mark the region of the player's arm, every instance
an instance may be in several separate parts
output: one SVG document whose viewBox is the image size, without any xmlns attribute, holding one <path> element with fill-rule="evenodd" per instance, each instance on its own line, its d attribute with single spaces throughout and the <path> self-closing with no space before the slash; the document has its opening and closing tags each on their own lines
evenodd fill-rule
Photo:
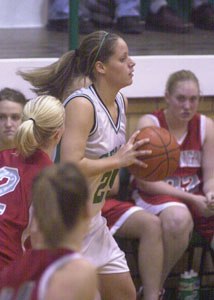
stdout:
<svg viewBox="0 0 214 300">
<path fill-rule="evenodd" d="M 65 266 L 58 270 L 52 277 L 48 286 L 46 295 L 45 300 L 89 300 L 94 300 L 97 293 L 98 289 L 97 277 L 95 268 L 87 261 L 83 259 L 77 259 L 79 260 L 74 260 L 69 263 Z"/>
<path fill-rule="evenodd" d="M 132 135 L 127 143 L 120 148 L 117 153 L 112 156 L 100 159 L 93 160 L 85 157 L 85 153 L 86 143 L 90 132 L 93 127 L 94 123 L 94 109 L 92 104 L 87 99 L 83 98 L 75 98 L 68 103 L 65 109 L 66 115 L 65 127 L 65 131 L 62 138 L 60 156 L 60 161 L 70 161 L 76 163 L 82 171 L 86 176 L 92 176 L 115 169 L 128 166 L 134 163 L 144 166 L 144 163 L 137 159 L 138 154 L 140 156 L 148 154 L 148 151 L 137 151 L 137 147 L 146 142 L 144 141 L 140 141 L 134 144 L 134 142 L 137 132 Z"/>
<path fill-rule="evenodd" d="M 140 118 L 139 119 L 137 123 L 136 129 L 139 129 L 150 126 L 157 126 L 157 125 L 153 119 L 147 115 L 144 115 Z"/>
<path fill-rule="evenodd" d="M 207 197 L 208 201 L 214 201 L 214 159 L 213 155 L 214 147 L 214 123 L 210 118 L 206 118 L 206 132 L 205 139 L 203 147 L 202 161 L 203 181 L 203 191 L 204 193 Z"/>
<path fill-rule="evenodd" d="M 141 180 L 140 179 L 136 179 L 137 185 L 142 191 L 152 196 L 159 195 L 169 195 L 178 198 L 185 203 L 188 204 L 192 203 L 193 200 L 194 202 L 195 195 L 192 194 L 178 189 L 167 183 L 163 181 L 150 182 Z"/>
<path fill-rule="evenodd" d="M 114 169 L 114 163 L 107 159 L 97 160 L 92 160 L 85 157 L 85 153 L 86 143 L 91 130 L 94 125 L 94 110 L 93 106 L 90 101 L 84 98 L 75 98 L 68 103 L 65 109 L 66 116 L 65 120 L 65 131 L 62 138 L 60 156 L 60 161 L 70 161 L 78 164 L 80 168 L 86 176 L 91 176 L 99 174 L 103 172 L 108 171 Z"/>
<path fill-rule="evenodd" d="M 211 209 L 207 207 L 207 202 L 206 197 L 201 195 L 197 195 L 187 192 L 180 190 L 163 181 L 153 182 L 148 182 L 140 180 L 137 179 L 137 185 L 139 189 L 152 196 L 159 195 L 165 195 L 169 196 L 169 195 L 179 199 L 180 200 L 187 205 L 190 204 L 194 205 L 198 211 L 206 217 L 213 215 L 213 211 L 209 210 Z"/>
<path fill-rule="evenodd" d="M 187 204 L 193 203 L 195 200 L 195 195 L 193 195 L 187 192 L 182 191 L 174 187 L 163 181 L 150 182 L 141 180 L 136 178 L 137 186 L 144 192 L 152 196 L 159 195 L 170 195 L 174 197 L 178 198 L 182 201 Z M 146 115 L 140 118 L 137 124 L 137 129 L 143 128 L 149 126 L 157 126 L 156 122 L 150 116 Z"/>
</svg>

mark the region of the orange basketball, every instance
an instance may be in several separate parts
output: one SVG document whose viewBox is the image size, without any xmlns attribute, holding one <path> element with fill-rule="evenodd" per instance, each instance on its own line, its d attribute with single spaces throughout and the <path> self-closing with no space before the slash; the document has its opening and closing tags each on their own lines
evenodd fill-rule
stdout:
<svg viewBox="0 0 214 300">
<path fill-rule="evenodd" d="M 142 145 L 139 149 L 146 150 L 152 150 L 152 154 L 144 156 L 140 159 L 148 165 L 148 167 L 144 168 L 134 164 L 129 167 L 130 172 L 137 177 L 144 180 L 149 181 L 157 181 L 162 180 L 170 176 L 177 168 L 179 164 L 180 155 L 180 151 L 179 146 L 174 136 L 166 129 L 153 126 L 142 128 L 140 132 L 136 138 L 136 141 L 147 138 L 151 141 L 147 144 Z"/>
</svg>

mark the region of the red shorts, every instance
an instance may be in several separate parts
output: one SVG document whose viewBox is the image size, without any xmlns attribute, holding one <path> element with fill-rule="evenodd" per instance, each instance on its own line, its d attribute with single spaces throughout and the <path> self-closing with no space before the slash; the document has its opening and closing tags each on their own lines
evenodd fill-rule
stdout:
<svg viewBox="0 0 214 300">
<path fill-rule="evenodd" d="M 163 210 L 167 207 L 174 205 L 174 206 L 178 205 L 179 206 L 184 206 L 183 202 L 177 198 L 167 195 L 162 195 L 150 196 L 140 192 L 136 193 L 133 198 L 136 204 L 140 206 L 144 209 L 149 212 L 157 215 Z M 200 214 L 196 209 L 196 208 L 192 206 L 188 206 L 189 209 L 192 215 L 194 222 L 195 229 L 210 243 L 213 241 L 214 243 L 214 216 L 209 217 L 205 217 Z M 204 194 L 200 191 L 194 194 L 202 195 Z"/>
<path fill-rule="evenodd" d="M 106 201 L 104 206 L 102 210 L 102 216 L 106 218 L 107 222 L 107 226 L 108 226 L 113 236 L 116 232 L 129 217 L 131 215 L 135 212 L 141 210 L 142 210 L 142 208 L 138 206 L 137 206 L 132 202 L 125 201 L 123 202 L 113 198 L 108 198 Z"/>
</svg>

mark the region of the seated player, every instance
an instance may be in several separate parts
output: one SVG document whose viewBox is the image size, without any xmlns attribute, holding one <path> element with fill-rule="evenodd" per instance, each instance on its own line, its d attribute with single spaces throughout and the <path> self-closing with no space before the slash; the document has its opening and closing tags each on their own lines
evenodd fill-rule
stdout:
<svg viewBox="0 0 214 300">
<path fill-rule="evenodd" d="M 70 163 L 54 165 L 46 168 L 33 180 L 32 203 L 33 217 L 31 227 L 32 238 L 37 245 L 37 249 L 26 251 L 22 258 L 14 262 L 0 274 L 0 279 L 1 285 L 0 298 L 3 299 L 55 300 L 94 300 L 97 288 L 97 281 L 95 269 L 88 261 L 83 258 L 79 252 L 84 237 L 88 229 L 90 217 L 88 201 L 88 188 L 85 179 L 76 166 Z"/>
<path fill-rule="evenodd" d="M 58 143 L 64 130 L 64 123 L 65 115 L 64 108 L 60 101 L 54 97 L 48 96 L 41 96 L 28 101 L 23 110 L 23 123 L 17 128 L 14 139 L 16 148 L 0 151 L 0 178 L 1 178 L 0 193 L 0 271 L 14 259 L 23 254 L 22 245 L 25 240 L 26 232 L 30 217 L 29 213 L 30 203 L 30 193 L 32 180 L 37 173 L 46 166 L 53 164 L 50 158 L 53 150 Z"/>
<path fill-rule="evenodd" d="M 127 187 L 125 192 L 122 191 L 124 183 L 127 186 L 126 177 L 130 178 L 126 173 L 126 168 L 120 170 L 120 176 L 117 177 L 110 195 L 107 199 L 102 211 L 102 215 L 106 218 L 108 227 L 109 227 L 110 231 L 115 237 L 119 237 L 139 240 L 138 257 L 138 266 L 142 284 L 143 284 L 143 292 L 139 291 L 138 299 L 153 300 L 162 299 L 161 291 L 161 283 L 163 256 L 162 232 L 159 218 L 147 212 L 140 207 L 129 201 L 126 201 L 127 195 Z"/>
<path fill-rule="evenodd" d="M 0 151 L 6 149 L 13 148 L 14 146 L 13 141 L 15 132 L 17 128 L 21 123 L 22 119 L 22 114 L 23 108 L 26 103 L 26 99 L 24 95 L 20 92 L 16 90 L 8 88 L 5 88 L 0 90 Z"/>
<path fill-rule="evenodd" d="M 191 71 L 181 70 L 170 75 L 166 84 L 165 100 L 167 105 L 165 109 L 157 111 L 152 114 L 142 116 L 139 120 L 137 128 L 142 128 L 148 126 L 159 126 L 167 129 L 173 134 L 180 146 L 180 164 L 178 168 L 171 177 L 163 181 L 153 182 L 144 181 L 137 178 L 134 179 L 132 197 L 137 205 L 141 207 L 148 212 L 158 215 L 162 223 L 164 252 L 164 258 L 162 284 L 163 284 L 170 271 L 182 255 L 188 246 L 193 226 L 193 219 L 195 227 L 207 240 L 214 247 L 214 218 L 213 214 L 214 184 L 214 161 L 213 157 L 214 141 L 214 125 L 212 120 L 204 115 L 197 114 L 200 95 L 200 89 L 198 79 Z"/>
</svg>

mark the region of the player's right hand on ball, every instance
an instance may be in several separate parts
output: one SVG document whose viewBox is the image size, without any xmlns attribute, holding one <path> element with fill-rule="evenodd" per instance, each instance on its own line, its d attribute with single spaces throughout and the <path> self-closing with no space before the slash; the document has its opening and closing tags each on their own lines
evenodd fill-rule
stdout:
<svg viewBox="0 0 214 300">
<path fill-rule="evenodd" d="M 139 150 L 138 148 L 143 145 L 149 143 L 149 139 L 148 138 L 135 142 L 136 138 L 136 137 L 139 133 L 139 129 L 138 131 L 134 132 L 126 144 L 122 145 L 118 152 L 115 154 L 119 156 L 119 158 L 121 165 L 120 167 L 127 167 L 133 164 L 137 164 L 138 165 L 146 168 L 147 166 L 148 165 L 141 160 L 137 158 L 140 157 L 142 157 L 141 158 L 146 155 L 151 155 L 153 151 L 149 150 Z"/>
</svg>

